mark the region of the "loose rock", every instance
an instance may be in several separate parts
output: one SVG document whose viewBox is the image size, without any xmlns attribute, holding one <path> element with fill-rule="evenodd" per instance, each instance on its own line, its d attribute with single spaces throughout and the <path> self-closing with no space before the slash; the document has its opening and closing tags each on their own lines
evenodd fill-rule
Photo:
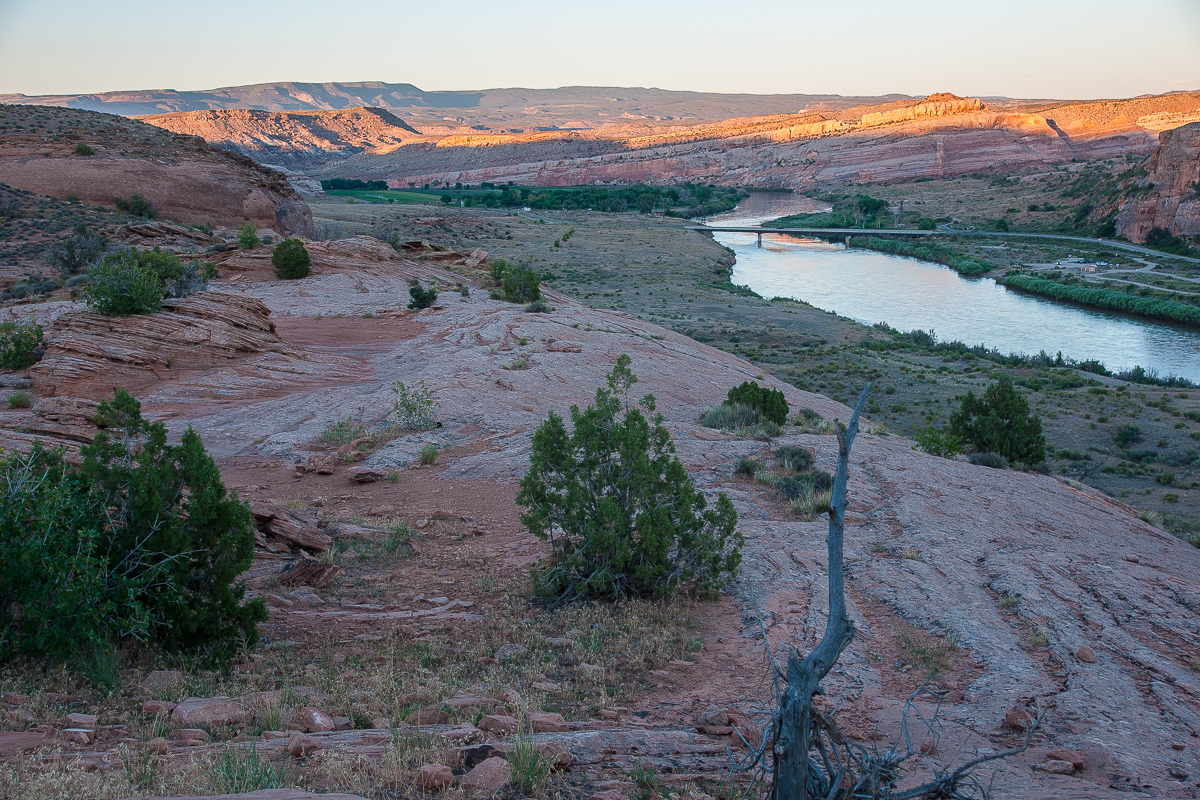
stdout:
<svg viewBox="0 0 1200 800">
<path fill-rule="evenodd" d="M 418 785 L 427 790 L 441 790 L 453 786 L 455 781 L 453 773 L 449 767 L 442 764 L 430 764 L 422 766 L 418 771 L 417 780 Z"/>
<path fill-rule="evenodd" d="M 493 757 L 487 759 L 479 764 L 461 779 L 460 786 L 469 791 L 490 796 L 506 786 L 511 778 L 511 765 L 505 758 Z"/>
<path fill-rule="evenodd" d="M 294 734 L 289 738 L 288 747 L 289 753 L 294 757 L 305 757 L 315 752 L 325 749 L 325 745 L 316 738 L 302 734 Z"/>
<path fill-rule="evenodd" d="M 484 715 L 478 726 L 480 730 L 495 734 L 504 735 L 516 733 L 519 729 L 519 721 L 515 718 L 509 716 L 495 715 Z"/>
</svg>

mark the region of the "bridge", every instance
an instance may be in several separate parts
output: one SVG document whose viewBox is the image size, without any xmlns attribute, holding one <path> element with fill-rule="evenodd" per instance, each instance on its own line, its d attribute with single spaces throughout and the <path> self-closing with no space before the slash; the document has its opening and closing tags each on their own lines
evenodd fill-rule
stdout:
<svg viewBox="0 0 1200 800">
<path fill-rule="evenodd" d="M 898 237 L 903 238 L 918 238 L 933 234 L 952 232 L 947 230 L 891 229 L 836 228 L 783 228 L 692 226 L 691 230 L 702 232 L 731 232 L 756 234 L 758 238 L 757 244 L 761 247 L 763 234 L 772 234 L 818 238 L 828 238 L 836 236 L 849 238 L 853 236 L 870 236 L 878 238 Z M 951 231 L 957 234 L 961 231 Z"/>
<path fill-rule="evenodd" d="M 763 234 L 774 234 L 816 238 L 845 237 L 847 246 L 851 244 L 851 238 L 855 236 L 868 236 L 878 238 L 918 238 L 931 235 L 948 235 L 1056 240 L 1103 245 L 1130 252 L 1199 264 L 1200 259 L 1152 249 L 1145 246 L 1117 240 L 1075 236 L 1063 234 L 967 230 L 942 227 L 932 230 L 910 229 L 826 228 L 781 228 L 690 226 L 691 230 L 703 233 L 725 232 L 749 233 L 758 235 L 757 245 L 761 247 Z"/>
</svg>

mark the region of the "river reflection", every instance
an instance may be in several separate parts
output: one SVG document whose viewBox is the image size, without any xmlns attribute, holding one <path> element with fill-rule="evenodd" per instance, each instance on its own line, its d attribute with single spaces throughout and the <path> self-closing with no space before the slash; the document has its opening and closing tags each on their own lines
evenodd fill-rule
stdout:
<svg viewBox="0 0 1200 800">
<path fill-rule="evenodd" d="M 763 297 L 783 296 L 797 299 L 867 324 L 885 322 L 898 330 L 934 330 L 941 341 L 957 340 L 1009 352 L 1035 354 L 1043 350 L 1079 360 L 1096 359 L 1115 371 L 1139 365 L 1163 376 L 1174 374 L 1200 383 L 1200 331 L 1062 304 L 1007 290 L 990 279 L 966 279 L 942 266 L 913 259 L 815 241 L 767 235 L 759 248 L 754 234 L 715 233 L 716 240 L 736 251 L 732 282 L 747 285 Z M 773 211 L 771 197 L 756 193 L 753 210 L 740 209 L 709 221 L 710 225 L 745 225 L 797 211 Z"/>
</svg>

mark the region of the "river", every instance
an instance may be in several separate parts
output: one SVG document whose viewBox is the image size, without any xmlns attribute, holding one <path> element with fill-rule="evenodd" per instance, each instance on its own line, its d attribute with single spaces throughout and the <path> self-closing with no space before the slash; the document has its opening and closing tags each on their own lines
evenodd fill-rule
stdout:
<svg viewBox="0 0 1200 800">
<path fill-rule="evenodd" d="M 1041 351 L 1081 360 L 1097 359 L 1114 372 L 1139 365 L 1162 376 L 1176 375 L 1200 384 L 1200 330 L 1064 304 L 1009 290 L 989 278 L 965 278 L 943 266 L 910 258 L 793 237 L 766 235 L 758 248 L 756 234 L 714 233 L 716 240 L 734 250 L 736 258 L 731 281 L 748 286 L 763 297 L 790 297 L 869 325 L 883 322 L 902 331 L 933 330 L 941 341 L 959 340 L 969 345 L 981 344 L 1005 353 L 1036 354 Z M 733 211 L 706 220 L 709 226 L 750 226 L 788 214 L 821 210 L 820 204 L 798 194 L 755 192 Z"/>
</svg>

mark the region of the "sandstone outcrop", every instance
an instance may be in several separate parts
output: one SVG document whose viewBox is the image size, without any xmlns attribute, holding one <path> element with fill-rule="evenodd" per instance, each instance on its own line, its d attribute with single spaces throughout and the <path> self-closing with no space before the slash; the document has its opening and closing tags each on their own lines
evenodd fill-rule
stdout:
<svg viewBox="0 0 1200 800">
<path fill-rule="evenodd" d="M 352 108 L 335 111 L 302 111 L 274 112 L 244 109 L 196 111 L 140 117 L 146 123 L 181 134 L 200 137 L 209 143 L 237 152 L 263 163 L 276 164 L 295 170 L 302 170 L 323 165 L 333 158 L 342 158 L 361 152 L 386 152 L 408 142 L 423 139 L 422 134 L 386 110 L 377 108 Z"/>
<path fill-rule="evenodd" d="M 1200 122 L 1194 122 L 1172 130 L 1165 130 L 1159 136 L 1159 144 L 1148 165 L 1149 174 L 1137 184 L 1150 189 L 1150 195 L 1127 200 L 1117 216 L 1117 232 L 1135 242 L 1144 242 L 1148 233 L 1155 228 L 1163 228 L 1178 236 L 1189 239 L 1200 235 Z"/>
<path fill-rule="evenodd" d="M 158 216 L 184 223 L 240 225 L 248 221 L 284 235 L 313 235 L 311 211 L 282 173 L 265 168 L 250 158 L 212 146 L 199 137 L 177 135 L 145 123 L 85 111 L 29 106 L 0 106 L 0 183 L 62 199 L 74 197 L 85 203 L 114 207 L 116 198 L 146 197 Z M 88 145 L 93 154 L 85 156 L 75 151 L 76 145 Z"/>
</svg>

